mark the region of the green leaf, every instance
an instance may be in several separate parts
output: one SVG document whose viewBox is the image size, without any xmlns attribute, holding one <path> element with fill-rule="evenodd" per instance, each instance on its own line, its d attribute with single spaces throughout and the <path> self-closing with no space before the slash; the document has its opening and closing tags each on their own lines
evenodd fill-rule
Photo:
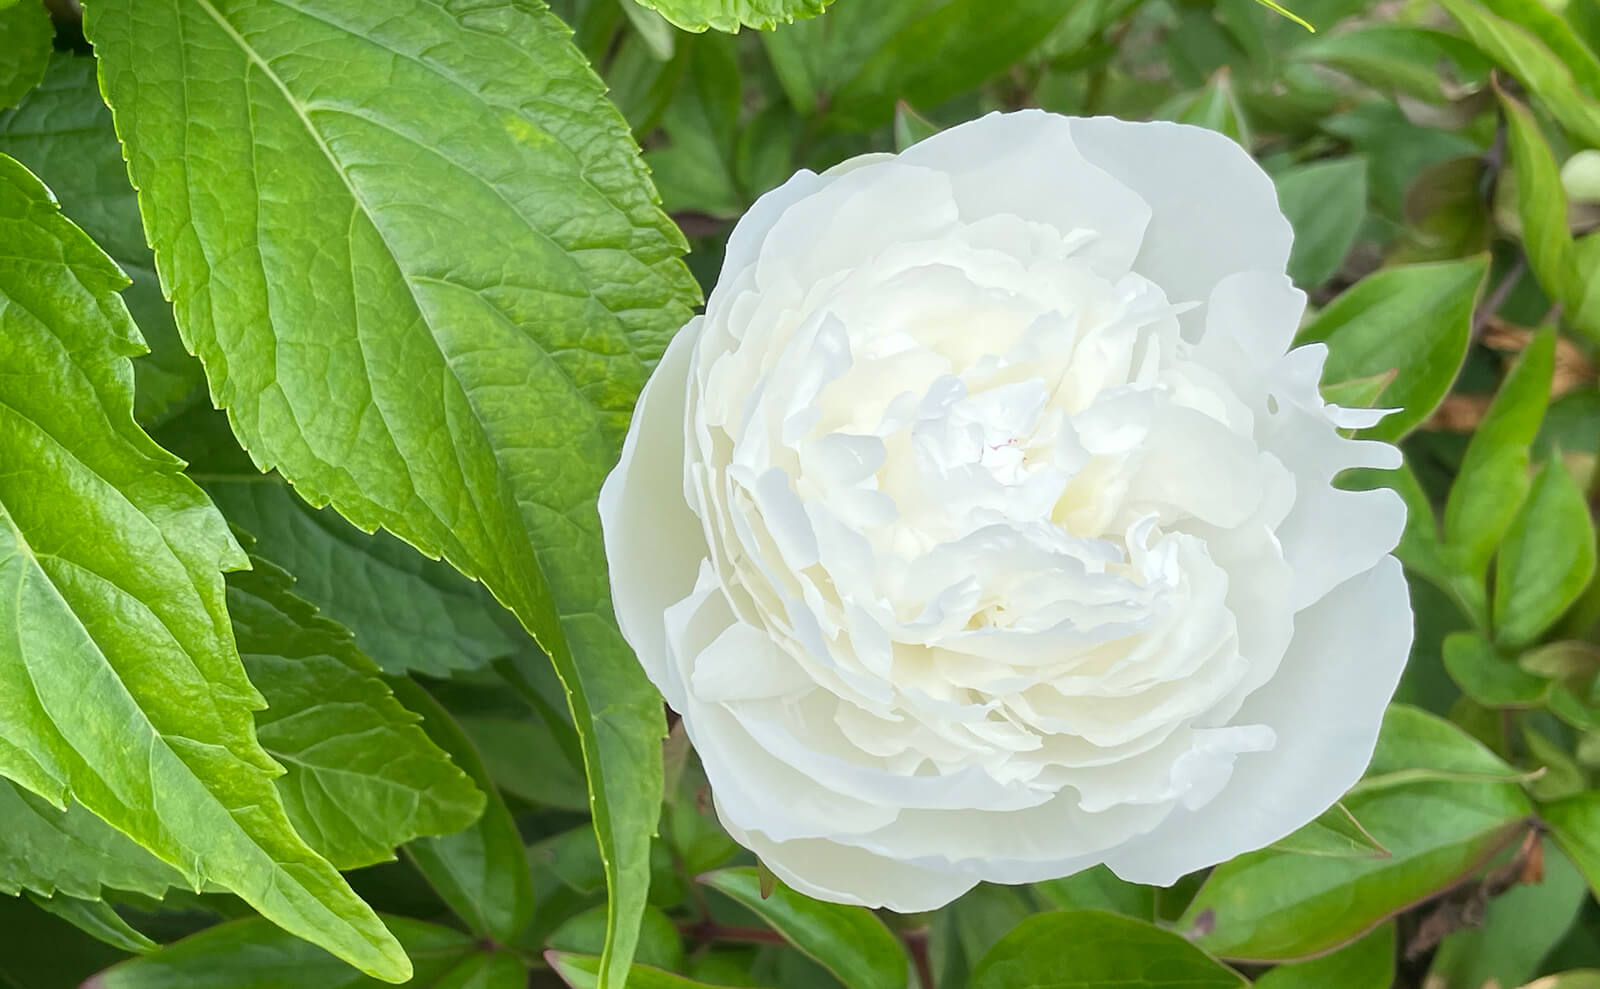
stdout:
<svg viewBox="0 0 1600 989">
<path fill-rule="evenodd" d="M 1180 929 L 1196 931 L 1195 944 L 1224 957 L 1256 961 L 1291 961 L 1315 956 L 1347 944 L 1395 914 L 1442 891 L 1469 874 L 1526 828 L 1531 806 L 1515 781 L 1493 778 L 1513 771 L 1454 725 L 1417 710 L 1396 705 L 1388 711 L 1369 778 L 1384 781 L 1384 785 L 1356 788 L 1344 801 L 1349 810 L 1390 853 L 1388 858 L 1325 857 L 1293 854 L 1271 849 L 1246 854 L 1215 868 L 1180 921 Z"/>
<path fill-rule="evenodd" d="M 6 43 L 0 50 L 0 108 L 13 106 L 43 79 L 51 54 L 52 42 L 55 32 L 52 21 L 45 7 L 37 0 L 27 0 L 0 8 L 0 36 Z"/>
<path fill-rule="evenodd" d="M 1342 381 L 1396 371 L 1395 378 L 1383 393 L 1384 405 L 1399 409 L 1362 435 L 1394 441 L 1424 421 L 1447 394 L 1463 362 L 1469 342 L 1472 310 L 1487 268 L 1487 257 L 1477 257 L 1458 261 L 1391 268 L 1370 275 L 1336 298 L 1302 331 L 1299 342 L 1325 342 L 1331 350 L 1324 371 L 1325 380 Z"/>
<path fill-rule="evenodd" d="M 158 898 L 171 886 L 184 884 L 185 877 L 77 803 L 69 803 L 65 809 L 53 806 L 45 799 L 0 778 L 0 819 L 6 823 L 0 834 L 0 893 L 15 895 L 26 889 L 46 897 L 62 895 L 89 900 L 99 899 L 104 888 L 115 888 Z"/>
<path fill-rule="evenodd" d="M 675 923 L 658 909 L 648 906 L 641 927 L 641 934 L 636 964 L 668 970 L 680 969 L 684 962 L 683 944 Z M 606 927 L 605 906 L 598 906 L 568 918 L 545 939 L 546 946 L 559 952 L 597 955 L 602 948 Z"/>
<path fill-rule="evenodd" d="M 1592 893 L 1600 900 L 1600 792 L 1586 792 L 1554 802 L 1541 805 L 1539 813 L 1556 842 L 1577 867 L 1586 880 Z"/>
<path fill-rule="evenodd" d="M 683 84 L 676 90 L 660 121 L 669 144 L 652 150 L 645 157 L 661 193 L 663 207 L 673 212 L 694 211 L 722 218 L 738 217 L 746 204 L 734 174 L 734 160 L 740 120 L 741 84 L 736 41 L 719 35 L 686 40 L 687 73 Z"/>
<path fill-rule="evenodd" d="M 277 469 L 314 505 L 330 504 L 365 531 L 381 526 L 483 582 L 531 631 L 559 671 L 580 733 L 613 909 L 608 982 L 619 982 L 631 956 L 649 877 L 649 844 L 659 805 L 663 705 L 612 621 L 596 497 L 651 365 L 699 300 L 678 230 L 660 210 L 627 126 L 560 22 L 537 2 L 486 4 L 415 0 L 373 5 L 362 0 L 99 0 L 86 21 L 150 237 L 186 343 L 204 362 L 213 396 L 260 467 Z M 203 133 L 206 154 L 184 152 Z"/>
<path fill-rule="evenodd" d="M 1586 787 L 1585 773 L 1568 750 L 1525 722 L 1522 726 L 1522 738 L 1527 748 L 1528 760 L 1541 769 L 1543 774 L 1530 782 L 1529 791 L 1536 800 L 1545 801 L 1560 799 L 1581 793 Z"/>
<path fill-rule="evenodd" d="M 429 989 L 526 989 L 529 983 L 529 969 L 517 956 L 507 952 L 475 953 L 430 985 Z"/>
<path fill-rule="evenodd" d="M 446 837 L 421 839 L 406 845 L 407 854 L 446 903 L 474 931 L 504 944 L 514 943 L 531 922 L 537 904 L 520 833 L 471 743 L 446 711 L 431 695 L 408 679 L 394 678 L 389 681 L 397 699 L 409 709 L 423 715 L 422 727 L 435 744 L 447 751 L 488 796 L 481 818 L 469 829 Z"/>
<path fill-rule="evenodd" d="M 1527 984 L 1523 989 L 1600 989 L 1600 970 L 1574 970 L 1543 977 Z"/>
<path fill-rule="evenodd" d="M 1555 335 L 1546 330 L 1538 334 L 1518 358 L 1471 439 L 1446 502 L 1444 530 L 1447 550 L 1460 569 L 1475 576 L 1485 574 L 1489 561 L 1512 522 L 1528 490 L 1529 449 L 1541 423 L 1548 401 L 1553 370 Z"/>
<path fill-rule="evenodd" d="M 1523 26 L 1498 16 L 1477 0 L 1439 0 L 1440 4 L 1461 26 L 1482 52 L 1529 88 L 1570 132 L 1590 146 L 1600 147 L 1600 104 L 1582 93 L 1570 68 L 1557 57 L 1545 43 Z"/>
<path fill-rule="evenodd" d="M 1167 107 L 1167 114 L 1158 110 L 1158 116 L 1168 116 L 1178 122 L 1203 127 L 1225 135 L 1248 149 L 1252 143 L 1248 122 L 1240 105 L 1230 74 L 1225 66 L 1213 74 L 1204 87 L 1195 93 L 1181 96 Z"/>
<path fill-rule="evenodd" d="M 742 26 L 770 30 L 780 25 L 819 15 L 834 0 L 636 0 L 646 7 L 657 12 L 680 28 L 694 32 L 703 32 L 710 28 L 726 32 L 737 32 Z"/>
<path fill-rule="evenodd" d="M 1559 850 L 1545 843 L 1542 880 L 1533 884 L 1519 884 L 1489 901 L 1482 924 L 1453 933 L 1440 944 L 1429 971 L 1428 981 L 1443 986 L 1521 986 L 1538 971 L 1539 963 L 1571 927 L 1585 898 L 1586 886 L 1582 876 Z"/>
<path fill-rule="evenodd" d="M 852 1 L 833 6 L 825 15 L 761 36 L 786 95 L 802 115 L 810 116 L 822 106 L 830 123 L 848 130 L 868 130 L 891 123 L 896 101 L 933 108 L 1006 70 L 1031 50 L 1065 17 L 1070 6 L 1055 0 L 1011 0 L 999 5 L 990 0 L 902 0 L 892 4 Z"/>
<path fill-rule="evenodd" d="M 657 60 L 665 62 L 673 58 L 676 48 L 676 33 L 671 23 L 659 14 L 640 3 L 629 0 L 616 0 L 618 5 L 636 32 Z"/>
<path fill-rule="evenodd" d="M 1499 96 L 1506 122 L 1510 159 L 1515 171 L 1515 187 L 1524 249 L 1531 269 L 1550 297 L 1571 302 L 1581 299 L 1583 287 L 1578 279 L 1574 243 L 1568 228 L 1568 204 L 1560 179 L 1559 167 L 1548 143 L 1528 108 L 1501 90 Z"/>
<path fill-rule="evenodd" d="M 1053 989 L 1109 989 L 1137 984 L 1142 989 L 1241 989 L 1249 984 L 1237 973 L 1219 963 L 1180 936 L 1146 922 L 1102 911 L 1084 910 L 1040 914 L 1026 920 L 998 942 L 978 964 L 969 983 L 971 989 L 1019 989 L 1028 985 Z"/>
<path fill-rule="evenodd" d="M 30 893 L 28 898 L 38 907 L 66 921 L 97 940 L 131 954 L 141 954 L 157 949 L 159 945 L 132 927 L 106 901 L 83 899 L 62 895 L 43 897 Z"/>
<path fill-rule="evenodd" d="M 1503 19 L 1526 30 L 1538 38 L 1571 72 L 1578 85 L 1592 96 L 1600 95 L 1600 60 L 1577 36 L 1570 25 L 1555 11 L 1559 8 L 1548 7 L 1539 0 L 1485 0 L 1485 6 Z"/>
<path fill-rule="evenodd" d="M 442 561 L 431 560 L 387 532 L 364 533 L 327 508 L 316 510 L 295 494 L 279 474 L 262 475 L 239 448 L 223 413 L 197 406 L 177 415 L 155 434 L 158 440 L 189 463 L 188 475 L 199 483 L 230 523 L 255 537 L 251 551 L 297 576 L 293 592 L 351 631 L 359 647 L 391 675 L 414 670 L 437 678 L 484 666 L 493 660 L 534 647 L 522 628 L 482 587 Z"/>
<path fill-rule="evenodd" d="M 1439 102 L 1447 98 L 1440 70 L 1441 62 L 1452 61 L 1461 66 L 1469 77 L 1480 78 L 1487 72 L 1487 63 L 1477 51 L 1457 37 L 1437 31 L 1405 26 L 1379 25 L 1321 35 L 1296 47 L 1289 55 L 1294 59 L 1316 62 L 1332 67 L 1374 87 L 1406 94 L 1420 99 Z"/>
<path fill-rule="evenodd" d="M 551 968 L 573 989 L 597 989 L 601 960 L 596 957 L 557 951 L 547 951 L 545 957 Z M 719 989 L 704 983 L 695 981 L 645 965 L 634 965 L 627 977 L 627 986 L 631 989 Z"/>
<path fill-rule="evenodd" d="M 1155 888 L 1128 883 L 1115 876 L 1107 867 L 1100 865 L 1068 877 L 1033 884 L 1032 888 L 1048 903 L 1060 909 L 1087 909 L 1104 910 L 1149 920 L 1155 919 Z"/>
<path fill-rule="evenodd" d="M 291 986 L 321 989 L 366 989 L 380 985 L 313 945 L 288 936 L 262 920 L 251 918 L 223 923 L 165 947 L 114 966 L 87 981 L 81 989 L 284 989 Z M 472 961 L 476 949 L 471 939 L 460 932 L 404 917 L 383 918 L 414 963 L 416 985 L 441 987 L 449 974 Z"/>
<path fill-rule="evenodd" d="M 763 898 L 756 868 L 729 868 L 705 874 L 698 879 L 751 910 L 789 942 L 833 973 L 849 989 L 904 989 L 907 982 L 907 958 L 898 940 L 871 911 L 861 907 L 820 902 L 801 895 L 779 882 L 769 897 Z"/>
<path fill-rule="evenodd" d="M 1276 967 L 1255 981 L 1255 989 L 1390 989 L 1395 977 L 1396 945 L 1394 924 L 1384 924 L 1376 930 L 1347 946 L 1317 959 Z"/>
<path fill-rule="evenodd" d="M 1505 649 L 1518 650 L 1536 642 L 1583 592 L 1596 568 L 1596 534 L 1585 495 L 1559 457 L 1551 457 L 1534 480 L 1530 491 L 1507 531 L 1497 556 L 1494 607 L 1496 641 Z"/>
<path fill-rule="evenodd" d="M 1269 846 L 1275 850 L 1307 855 L 1377 858 L 1390 856 L 1388 849 L 1382 846 L 1340 801 L 1310 823 Z"/>
<path fill-rule="evenodd" d="M 45 187 L 13 159 L 0 155 L 0 368 L 0 582 L 11 612 L 0 624 L 17 631 L 0 645 L 0 692 L 12 705 L 0 735 L 0 772 L 60 807 L 71 797 L 175 867 L 195 886 L 209 880 L 235 892 L 272 920 L 343 955 L 378 976 L 403 982 L 410 965 L 382 925 L 332 868 L 294 833 L 271 779 L 282 771 L 257 743 L 251 712 L 263 702 L 244 674 L 227 621 L 221 572 L 247 563 L 219 513 L 133 421 L 130 356 L 142 349 L 138 333 L 116 293 L 127 281 L 112 261 L 60 214 Z"/>
<path fill-rule="evenodd" d="M 394 848 L 418 837 L 450 834 L 471 826 L 483 811 L 485 797 L 417 725 L 420 718 L 403 707 L 380 678 L 378 666 L 358 650 L 345 628 L 318 616 L 315 608 L 292 593 L 293 579 L 270 563 L 257 559 L 251 572 L 229 575 L 227 600 L 236 640 L 249 677 L 267 700 L 269 709 L 257 715 L 257 732 L 263 747 L 289 771 L 277 781 L 292 823 L 315 849 L 340 869 L 353 869 L 393 859 Z"/>
<path fill-rule="evenodd" d="M 1500 708 L 1529 708 L 1539 706 L 1550 688 L 1550 681 L 1524 671 L 1512 660 L 1501 656 L 1489 641 L 1476 633 L 1453 633 L 1444 640 L 1443 661 L 1450 676 L 1468 697 L 1485 707 Z"/>
<path fill-rule="evenodd" d="M 187 405 L 203 400 L 203 372 L 199 363 L 183 349 L 170 305 L 163 296 L 156 273 L 153 253 L 145 241 L 136 198 L 108 110 L 99 92 L 93 57 L 58 54 L 52 60 L 41 85 L 27 95 L 14 110 L 0 113 L 0 151 L 13 156 L 37 174 L 46 177 L 64 212 L 107 252 L 134 281 L 122 295 L 151 352 L 134 359 L 136 420 L 153 428 Z"/>
<path fill-rule="evenodd" d="M 587 792 L 580 768 L 574 770 L 565 759 L 543 755 L 559 751 L 559 745 L 549 725 L 541 718 L 510 718 L 479 716 L 459 716 L 457 721 L 480 755 L 490 777 L 506 792 L 535 804 L 577 812 L 586 812 L 588 808 Z M 542 756 L 536 760 L 530 758 L 532 752 Z"/>
<path fill-rule="evenodd" d="M 1355 241 L 1366 213 L 1366 161 L 1358 155 L 1298 166 L 1278 173 L 1275 178 L 1280 204 L 1294 231 L 1294 239 L 1287 272 L 1297 285 L 1307 289 L 1319 286 L 1337 273 Z"/>
<path fill-rule="evenodd" d="M 896 152 L 900 152 L 919 142 L 940 132 L 942 128 L 922 116 L 907 102 L 900 100 L 895 104 L 894 121 L 893 126 Z"/>
</svg>

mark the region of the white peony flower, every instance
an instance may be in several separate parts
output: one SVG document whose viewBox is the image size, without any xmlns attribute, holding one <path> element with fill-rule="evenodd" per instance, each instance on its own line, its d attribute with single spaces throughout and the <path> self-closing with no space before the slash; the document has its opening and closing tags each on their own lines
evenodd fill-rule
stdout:
<svg viewBox="0 0 1600 989">
<path fill-rule="evenodd" d="M 700 752 L 724 826 L 793 888 L 821 899 L 917 911 L 940 907 L 978 882 L 1030 883 L 1104 863 L 1128 881 L 1160 884 L 1277 840 L 1327 809 L 1362 774 L 1413 637 L 1407 589 L 1393 557 L 1405 510 L 1393 491 L 1344 492 L 1329 483 L 1344 468 L 1398 466 L 1392 445 L 1343 438 L 1337 428 L 1372 425 L 1377 414 L 1325 406 L 1318 392 L 1325 347 L 1289 348 L 1305 302 L 1284 273 L 1292 235 L 1268 178 L 1234 142 L 1197 127 L 1018 112 L 960 125 L 896 155 L 862 156 L 819 176 L 804 170 L 757 202 L 735 228 L 707 311 L 680 331 L 649 382 L 600 503 L 619 625 Z"/>
</svg>

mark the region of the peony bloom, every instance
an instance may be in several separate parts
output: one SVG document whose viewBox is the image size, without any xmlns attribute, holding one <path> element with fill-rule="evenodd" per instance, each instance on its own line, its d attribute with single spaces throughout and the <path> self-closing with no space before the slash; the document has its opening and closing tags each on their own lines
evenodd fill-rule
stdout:
<svg viewBox="0 0 1600 989">
<path fill-rule="evenodd" d="M 1236 143 L 1197 127 L 1022 112 L 974 120 L 895 155 L 862 156 L 820 175 L 805 170 L 759 200 L 735 228 L 708 310 L 678 333 L 647 386 L 600 504 L 619 625 L 700 752 L 724 826 L 793 888 L 821 899 L 917 911 L 942 906 L 978 882 L 1030 883 L 1104 863 L 1128 881 L 1160 884 L 1277 840 L 1327 809 L 1362 774 L 1413 637 L 1407 589 L 1394 557 L 1405 509 L 1393 491 L 1341 492 L 1330 481 L 1345 468 L 1398 466 L 1393 446 L 1345 438 L 1338 429 L 1371 425 L 1379 414 L 1328 407 L 1318 394 L 1325 347 L 1289 348 L 1305 302 L 1284 273 L 1292 235 L 1269 179 Z"/>
</svg>

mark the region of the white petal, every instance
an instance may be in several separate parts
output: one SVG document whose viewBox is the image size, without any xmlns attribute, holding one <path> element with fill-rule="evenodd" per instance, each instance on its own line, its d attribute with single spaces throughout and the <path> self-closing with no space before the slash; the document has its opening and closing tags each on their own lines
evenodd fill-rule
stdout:
<svg viewBox="0 0 1600 989">
<path fill-rule="evenodd" d="M 796 891 L 820 900 L 912 913 L 928 911 L 943 907 L 977 884 L 976 878 L 938 871 L 889 859 L 857 848 L 821 839 L 806 839 L 778 842 L 757 831 L 743 832 L 723 818 L 731 836 L 756 853 L 771 871 Z"/>
<path fill-rule="evenodd" d="M 1344 581 L 1371 568 L 1398 544 L 1406 522 L 1406 503 L 1392 489 L 1382 488 L 1369 491 L 1346 491 L 1312 483 L 1297 493 L 1295 505 L 1277 532 L 1293 576 L 1292 607 L 1297 610 L 1310 605 Z"/>
<path fill-rule="evenodd" d="M 692 676 L 692 688 L 696 697 L 707 702 L 720 702 L 772 698 L 805 692 L 815 687 L 815 683 L 798 663 L 779 649 L 768 632 L 737 621 L 730 626 L 695 658 Z"/>
<path fill-rule="evenodd" d="M 617 623 L 652 681 L 665 692 L 667 649 L 663 619 L 666 609 L 692 591 L 701 562 L 707 558 L 708 550 L 701 523 L 684 500 L 685 427 L 688 368 L 701 323 L 697 316 L 674 337 L 639 397 L 619 461 L 602 486 L 598 502 Z"/>
<path fill-rule="evenodd" d="M 900 156 L 901 161 L 949 172 L 963 221 L 971 223 L 996 215 L 1015 215 L 1052 225 L 1065 235 L 1080 229 L 1097 235 L 1080 253 L 1105 264 L 1108 272 L 1119 274 L 1129 269 L 1152 220 L 1151 201 L 1110 168 L 1075 145 L 1075 120 L 1031 108 L 1007 114 L 997 113 L 945 130 L 907 149 Z"/>
<path fill-rule="evenodd" d="M 1293 231 L 1280 211 L 1273 182 L 1242 147 L 1225 136 L 1201 127 L 1166 122 L 1132 123 L 1108 117 L 1072 120 L 1071 127 L 1078 149 L 1089 162 L 1115 176 L 1149 205 L 1152 215 L 1134 269 L 1161 286 L 1172 303 L 1203 302 L 1228 274 L 1255 269 L 1276 273 L 1285 271 Z M 1198 312 L 1182 319 L 1191 340 L 1198 334 L 1201 316 Z"/>
<path fill-rule="evenodd" d="M 1413 634 L 1411 609 L 1400 564 L 1388 556 L 1371 570 L 1343 584 L 1297 617 L 1295 638 L 1276 676 L 1246 701 L 1235 722 L 1265 724 L 1278 734 L 1273 751 L 1240 755 L 1230 781 L 1212 801 L 1195 811 L 1180 807 L 1158 828 L 1121 846 L 1106 861 L 1123 880 L 1169 886 L 1185 874 L 1271 844 L 1317 817 L 1358 780 L 1371 758 L 1384 711 L 1405 665 Z"/>
</svg>

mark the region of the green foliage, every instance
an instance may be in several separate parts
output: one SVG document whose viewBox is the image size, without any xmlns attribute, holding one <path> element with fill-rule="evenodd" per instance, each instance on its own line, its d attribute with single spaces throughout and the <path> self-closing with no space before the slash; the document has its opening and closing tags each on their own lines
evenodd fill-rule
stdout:
<svg viewBox="0 0 1600 989">
<path fill-rule="evenodd" d="M 1600 581 L 1595 580 L 1600 472 L 1600 10 L 1589 0 L 1432 0 L 1381 6 L 1355 0 L 888 0 L 87 0 L 82 24 L 70 2 L 0 0 L 0 572 L 8 589 L 0 632 L 0 987 L 360 987 L 403 978 L 439 989 L 543 986 L 989 989 L 1246 985 L 1218 956 L 1239 962 L 1262 989 L 1600 989 Z M 797 170 L 905 148 L 986 112 L 1024 107 L 1205 126 L 1244 145 L 1271 176 L 1295 236 L 1287 272 L 1308 299 L 1298 343 L 1326 344 L 1325 401 L 1394 412 L 1353 437 L 1399 443 L 1402 468 L 1346 472 L 1338 487 L 1395 490 L 1409 513 L 1397 553 L 1410 578 L 1417 635 L 1401 692 L 1362 782 L 1302 829 L 1164 889 L 1129 884 L 1103 866 L 1025 886 L 980 885 L 943 910 L 910 918 L 811 900 L 780 884 L 724 831 L 707 778 L 614 626 L 595 502 L 646 377 L 712 283 L 736 220 Z"/>
<path fill-rule="evenodd" d="M 679 259 L 683 239 L 656 206 L 624 123 L 555 17 L 533 5 L 487 9 L 414 0 L 403 9 L 337 0 L 256 9 L 197 0 L 150 6 L 115 0 L 92 7 L 88 26 L 161 274 L 186 344 L 204 363 L 212 394 L 259 467 L 278 469 L 310 502 L 331 504 L 362 529 L 385 528 L 483 582 L 522 619 L 560 671 L 580 730 L 613 897 L 613 964 L 626 968 L 648 877 L 647 846 L 659 798 L 660 704 L 607 615 L 604 556 L 593 501 L 649 365 L 698 296 Z M 212 134 L 209 155 L 183 154 L 192 128 Z M 315 80 L 328 73 L 341 79 L 341 97 L 325 102 Z M 168 73 L 171 87 L 139 86 L 140 73 Z M 319 64 L 322 70 L 286 72 L 274 64 Z M 606 731 L 590 725 L 593 711 L 606 711 Z M 217 166 L 223 159 L 250 162 L 243 171 Z"/>
<path fill-rule="evenodd" d="M 257 743 L 250 712 L 263 704 L 239 660 L 228 625 L 221 573 L 247 561 L 202 493 L 133 421 L 130 357 L 142 348 L 138 333 L 116 293 L 127 281 L 109 258 L 59 213 L 46 188 L 16 161 L 0 155 L 0 228 L 8 253 L 0 262 L 0 362 L 0 463 L 0 579 L 9 589 L 6 625 L 17 631 L 0 646 L 0 687 L 19 702 L 0 735 L 0 773 L 60 808 L 71 797 L 174 867 L 194 886 L 209 881 L 233 890 L 285 927 L 329 946 L 382 977 L 402 981 L 411 967 L 370 909 L 353 894 L 335 870 L 296 835 L 270 780 L 281 771 Z M 121 734 L 98 730 L 101 723 L 127 726 Z M 118 573 L 117 582 L 87 575 Z"/>
<path fill-rule="evenodd" d="M 830 970 L 849 989 L 890 989 L 906 983 L 907 959 L 898 942 L 881 921 L 864 908 L 817 902 L 778 884 L 765 896 L 755 868 L 725 869 L 702 876 L 700 881 L 751 910 L 792 944 Z"/>
<path fill-rule="evenodd" d="M 0 49 L 0 109 L 13 106 L 42 80 L 50 57 L 53 28 L 48 13 L 39 1 L 25 0 L 0 7 L 0 36 L 7 42 Z"/>
<path fill-rule="evenodd" d="M 970 984 L 973 989 L 1007 989 L 1024 986 L 1049 986 L 1064 989 L 1102 989 L 1132 983 L 1154 989 L 1230 989 L 1249 985 L 1243 977 L 1214 960 L 1180 936 L 1143 921 L 1093 910 L 1046 913 L 1029 918 L 1000 940 L 978 964 Z M 1062 957 L 1066 947 L 1070 963 Z"/>
</svg>

